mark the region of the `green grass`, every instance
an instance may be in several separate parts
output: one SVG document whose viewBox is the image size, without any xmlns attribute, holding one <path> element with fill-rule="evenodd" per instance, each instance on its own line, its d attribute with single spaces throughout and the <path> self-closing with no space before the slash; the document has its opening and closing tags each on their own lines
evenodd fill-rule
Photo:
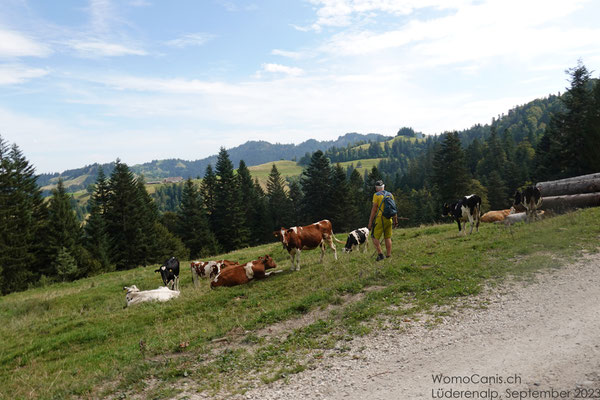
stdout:
<svg viewBox="0 0 600 400">
<path fill-rule="evenodd" d="M 289 273 L 290 259 L 278 243 L 244 249 L 224 256 L 229 259 L 246 261 L 269 252 L 284 272 L 243 286 L 210 290 L 205 280 L 199 289 L 193 288 L 187 262 L 182 262 L 181 297 L 166 303 L 151 303 L 125 308 L 123 286 L 134 284 L 143 290 L 157 288 L 161 282 L 153 267 L 111 273 L 70 283 L 57 284 L 0 297 L 0 334 L 3 339 L 0 348 L 0 398 L 37 398 L 102 397 L 106 395 L 142 393 L 144 398 L 162 398 L 172 396 L 172 383 L 182 379 L 192 382 L 195 388 L 213 393 L 232 387 L 243 392 L 247 386 L 244 376 L 253 376 L 265 383 L 284 378 L 311 366 L 327 348 L 345 352 L 345 342 L 376 327 L 378 320 L 386 319 L 401 329 L 403 319 L 417 312 L 426 312 L 437 305 L 452 304 L 457 298 L 477 294 L 486 282 L 493 283 L 510 275 L 527 276 L 542 268 L 551 268 L 575 258 L 583 250 L 598 251 L 600 209 L 588 209 L 532 224 L 516 226 L 510 230 L 494 225 L 482 225 L 479 234 L 460 237 L 454 224 L 394 230 L 394 258 L 376 264 L 371 253 L 345 255 L 340 250 L 337 262 L 329 250 L 323 264 L 318 263 L 319 252 L 302 252 L 302 271 Z M 332 312 L 308 325 L 269 339 L 259 336 L 258 329 L 331 305 L 338 305 Z M 233 346 L 212 343 L 213 338 L 240 336 L 239 345 Z M 354 294 L 355 301 L 343 300 Z"/>
</svg>

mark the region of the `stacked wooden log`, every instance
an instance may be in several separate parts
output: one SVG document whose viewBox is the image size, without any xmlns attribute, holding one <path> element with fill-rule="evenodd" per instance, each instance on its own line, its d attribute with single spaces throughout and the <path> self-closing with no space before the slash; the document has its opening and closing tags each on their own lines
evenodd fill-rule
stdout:
<svg viewBox="0 0 600 400">
<path fill-rule="evenodd" d="M 600 173 L 585 175 L 553 181 L 541 182 L 536 185 L 540 190 L 543 200 L 541 208 L 545 210 L 551 210 L 557 212 L 564 212 L 571 209 L 600 206 Z"/>
</svg>

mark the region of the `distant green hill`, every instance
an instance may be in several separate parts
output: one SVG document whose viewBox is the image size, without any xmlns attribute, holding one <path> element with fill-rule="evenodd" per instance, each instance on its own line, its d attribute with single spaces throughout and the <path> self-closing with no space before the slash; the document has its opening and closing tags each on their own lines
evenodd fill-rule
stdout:
<svg viewBox="0 0 600 400">
<path fill-rule="evenodd" d="M 333 147 L 343 147 L 366 143 L 370 141 L 375 142 L 387 140 L 391 137 L 373 133 L 369 134 L 347 133 L 336 140 L 330 141 L 319 141 L 311 139 L 299 144 L 273 144 L 263 141 L 249 141 L 239 146 L 227 150 L 231 161 L 237 166 L 240 160 L 244 160 L 247 166 L 252 166 L 282 160 L 288 160 L 293 161 L 318 150 L 325 151 Z M 195 178 L 204 175 L 207 166 L 216 164 L 217 156 L 213 155 L 204 159 L 192 161 L 177 159 L 156 160 L 143 164 L 130 166 L 131 170 L 138 175 L 144 175 L 146 181 L 159 180 L 164 178 L 181 176 L 185 179 L 189 177 Z M 59 178 L 63 179 L 66 188 L 70 191 L 80 190 L 95 182 L 100 164 L 93 164 L 81 168 L 65 171 L 61 173 L 45 174 L 38 175 L 38 184 L 43 190 L 48 191 L 55 186 Z M 114 163 L 102 164 L 105 173 L 108 177 L 114 168 Z"/>
</svg>

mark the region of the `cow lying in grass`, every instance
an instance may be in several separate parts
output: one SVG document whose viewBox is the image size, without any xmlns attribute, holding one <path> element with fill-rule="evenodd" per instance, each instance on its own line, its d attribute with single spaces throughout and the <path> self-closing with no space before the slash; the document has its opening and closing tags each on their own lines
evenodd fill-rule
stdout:
<svg viewBox="0 0 600 400">
<path fill-rule="evenodd" d="M 127 306 L 143 302 L 152 301 L 158 301 L 163 302 L 178 297 L 180 293 L 179 291 L 171 290 L 167 287 L 160 287 L 157 289 L 151 290 L 141 291 L 134 285 L 128 287 L 124 287 L 124 290 L 126 290 L 126 298 Z"/>
<path fill-rule="evenodd" d="M 513 214 L 514 213 L 514 209 L 512 208 L 510 209 L 501 210 L 495 211 L 490 211 L 481 216 L 481 222 L 487 223 L 500 222 L 504 220 L 509 214 Z"/>
<path fill-rule="evenodd" d="M 277 268 L 277 266 L 273 259 L 268 254 L 263 257 L 259 257 L 258 260 L 251 261 L 245 264 L 239 264 L 222 268 L 219 274 L 211 281 L 210 285 L 211 289 L 220 286 L 234 286 L 244 284 L 254 279 L 261 279 L 267 277 L 275 272 L 282 272 L 280 271 L 274 271 L 266 272 L 267 269 Z"/>
<path fill-rule="evenodd" d="M 208 277 L 212 279 L 214 277 L 219 273 L 221 269 L 230 266 L 237 265 L 238 263 L 233 261 L 227 260 L 220 260 L 216 261 L 195 261 L 191 262 L 191 266 L 192 280 L 197 288 L 199 284 L 199 276 L 204 278 Z"/>
</svg>

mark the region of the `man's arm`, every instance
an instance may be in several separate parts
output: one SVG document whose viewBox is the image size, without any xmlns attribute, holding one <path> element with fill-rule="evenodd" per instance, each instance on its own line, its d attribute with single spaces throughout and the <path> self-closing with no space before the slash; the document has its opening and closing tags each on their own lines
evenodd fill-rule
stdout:
<svg viewBox="0 0 600 400">
<path fill-rule="evenodd" d="M 367 228 L 370 230 L 372 230 L 372 223 L 375 216 L 377 212 L 378 207 L 376 203 L 373 203 L 372 208 L 369 219 L 369 222 Z"/>
</svg>

